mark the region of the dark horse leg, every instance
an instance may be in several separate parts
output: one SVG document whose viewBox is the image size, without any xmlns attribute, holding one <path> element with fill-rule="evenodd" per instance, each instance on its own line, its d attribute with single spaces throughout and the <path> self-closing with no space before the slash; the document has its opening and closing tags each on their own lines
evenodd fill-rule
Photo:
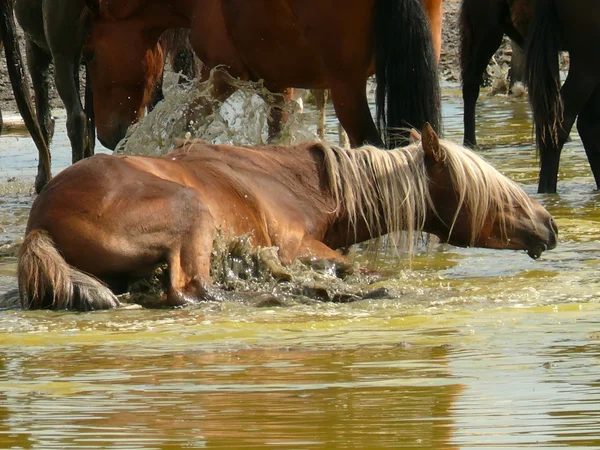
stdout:
<svg viewBox="0 0 600 450">
<path fill-rule="evenodd" d="M 261 95 L 262 99 L 268 104 L 268 116 L 267 120 L 268 128 L 268 141 L 271 142 L 280 138 L 283 129 L 289 118 L 289 109 L 292 101 L 294 101 L 294 92 L 293 88 L 287 88 L 280 93 Z"/>
<path fill-rule="evenodd" d="M 28 66 L 32 82 L 34 92 L 37 118 L 41 128 L 42 134 L 47 144 L 51 141 L 54 131 L 54 120 L 51 115 L 49 100 L 50 81 L 51 75 L 50 70 L 50 66 L 52 59 L 46 50 L 42 49 L 29 39 L 26 43 L 26 53 Z"/>
<path fill-rule="evenodd" d="M 186 120 L 188 124 L 201 118 L 207 117 L 213 113 L 216 109 L 220 107 L 222 103 L 234 93 L 237 89 L 233 82 L 233 78 L 224 70 L 217 70 L 212 73 L 211 85 L 208 92 L 208 96 L 203 96 L 191 102 L 188 106 L 188 110 Z M 211 70 L 207 66 L 203 66 L 200 75 L 199 82 L 203 82 L 207 80 L 211 77 Z"/>
<path fill-rule="evenodd" d="M 477 146 L 475 129 L 476 125 L 475 113 L 477 100 L 479 96 L 483 75 L 491 58 L 502 42 L 503 32 L 502 28 L 493 22 L 480 21 L 489 26 L 482 26 L 481 22 L 476 25 L 470 21 L 465 10 L 466 2 L 461 13 L 461 46 L 460 50 L 461 60 L 460 65 L 464 106 L 463 118 L 464 122 L 464 146 L 472 148 Z"/>
<path fill-rule="evenodd" d="M 593 93 L 586 103 L 583 109 L 580 113 L 577 120 L 577 128 L 583 143 L 590 166 L 595 179 L 597 189 L 600 188 L 600 86 L 597 85 Z"/>
<path fill-rule="evenodd" d="M 48 45 L 52 54 L 55 67 L 55 82 L 57 90 L 65 106 L 67 114 L 67 132 L 71 143 L 73 163 L 83 158 L 88 144 L 87 121 L 81 101 L 79 89 L 78 76 L 83 46 L 86 35 L 85 24 L 80 18 L 83 6 L 76 0 L 70 0 L 68 5 L 61 9 L 61 14 L 56 14 L 53 2 L 44 2 L 43 10 L 46 37 Z"/>
<path fill-rule="evenodd" d="M 576 61 L 571 61 L 571 66 L 566 80 L 561 89 L 561 95 L 563 102 L 563 115 L 562 126 L 558 127 L 557 132 L 558 138 L 556 144 L 552 144 L 553 139 L 549 139 L 543 140 L 538 137 L 538 142 L 541 142 L 539 151 L 540 153 L 541 163 L 538 188 L 538 193 L 555 193 L 557 189 L 557 183 L 559 167 L 560 154 L 577 116 L 588 102 L 588 100 L 596 88 L 597 84 L 597 80 L 578 69 Z M 590 116 L 584 118 L 584 130 L 586 121 L 594 121 Z"/>
</svg>

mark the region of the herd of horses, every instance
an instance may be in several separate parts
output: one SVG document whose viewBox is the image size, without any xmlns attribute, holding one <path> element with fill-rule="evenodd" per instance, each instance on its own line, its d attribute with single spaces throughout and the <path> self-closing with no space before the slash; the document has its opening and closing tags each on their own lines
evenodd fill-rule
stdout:
<svg viewBox="0 0 600 450">
<path fill-rule="evenodd" d="M 429 232 L 454 245 L 526 250 L 533 258 L 556 245 L 557 228 L 547 210 L 470 151 L 437 138 L 441 130 L 440 97 L 437 66 L 441 45 L 442 0 L 354 0 L 336 3 L 311 0 L 128 0 L 0 0 L 2 35 L 16 98 L 40 153 L 35 200 L 19 255 L 18 276 L 22 305 L 27 308 L 101 309 L 119 305 L 114 293 L 123 292 L 134 278 L 147 275 L 162 261 L 169 264 L 170 285 L 164 304 L 177 305 L 210 297 L 210 256 L 215 232 L 250 235 L 254 246 L 277 246 L 283 263 L 303 255 L 345 261 L 336 249 L 395 231 Z M 475 107 L 482 74 L 504 33 L 524 48 L 527 59 L 527 78 L 540 158 L 539 192 L 556 192 L 560 152 L 575 119 L 596 181 L 600 186 L 600 136 L 597 87 L 600 66 L 593 57 L 594 42 L 599 42 L 600 8 L 591 0 L 463 0 L 461 15 L 461 69 L 465 107 L 465 146 L 475 146 Z M 268 122 L 271 136 L 286 118 L 284 104 L 295 88 L 329 89 L 337 117 L 349 136 L 352 151 L 321 143 L 240 148 L 188 141 L 163 158 L 92 156 L 96 132 L 100 143 L 113 149 L 156 99 L 165 64 L 164 32 L 181 28 L 189 30 L 189 44 L 202 63 L 200 82 L 212 75 L 211 98 L 199 100 L 195 110 L 208 115 L 236 90 L 234 79 L 260 81 L 275 94 Z M 48 105 L 49 67 L 52 61 L 57 90 L 67 109 L 67 130 L 76 163 L 50 180 L 50 143 L 53 127 Z M 26 36 L 27 57 L 37 109 L 33 118 L 14 32 L 13 11 Z M 376 118 L 372 119 L 365 86 L 372 74 L 376 79 Z M 571 67 L 561 90 L 558 51 L 569 50 Z M 83 59 L 86 69 L 85 106 L 80 100 L 79 67 Z"/>
</svg>

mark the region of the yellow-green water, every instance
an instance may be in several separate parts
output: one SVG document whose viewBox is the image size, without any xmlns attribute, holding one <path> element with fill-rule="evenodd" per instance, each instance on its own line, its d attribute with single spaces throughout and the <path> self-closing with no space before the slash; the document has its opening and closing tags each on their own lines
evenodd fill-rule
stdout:
<svg viewBox="0 0 600 450">
<path fill-rule="evenodd" d="M 394 298 L 366 300 L 353 303 L 292 302 L 284 306 L 259 307 L 245 302 L 206 303 L 189 310 L 124 310 L 88 313 L 0 311 L 0 448 L 112 448 L 116 449 L 239 448 L 366 448 L 476 449 L 481 448 L 600 448 L 600 304 L 598 300 L 598 271 L 600 259 L 598 204 L 599 200 L 577 134 L 563 152 L 558 195 L 535 195 L 537 170 L 526 103 L 498 98 L 482 98 L 479 107 L 478 135 L 486 158 L 542 202 L 555 215 L 560 229 L 560 245 L 535 262 L 521 252 L 436 247 L 431 253 L 417 255 L 410 266 L 388 255 L 375 265 L 383 277 L 371 287 L 388 287 Z M 32 143 L 27 138 L 1 137 L 0 144 L 0 250 L 9 255 L 0 259 L 0 293 L 14 287 L 14 260 L 9 246 L 21 237 L 32 197 L 29 192 L 36 164 Z M 444 118 L 446 138 L 462 140 L 462 104 L 453 85 L 445 89 Z M 53 145 L 55 172 L 67 164 L 70 152 L 62 120 Z M 352 257 L 363 262 L 369 258 L 357 249 Z"/>
</svg>

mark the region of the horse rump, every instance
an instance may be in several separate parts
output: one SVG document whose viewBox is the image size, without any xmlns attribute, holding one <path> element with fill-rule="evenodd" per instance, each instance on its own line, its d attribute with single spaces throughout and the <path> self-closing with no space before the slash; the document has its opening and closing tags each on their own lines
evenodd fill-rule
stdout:
<svg viewBox="0 0 600 450">
<path fill-rule="evenodd" d="M 95 278 L 69 265 L 58 251 L 52 238 L 45 230 L 33 230 L 25 238 L 18 255 L 18 277 L 19 293 L 22 309 L 73 309 L 83 311 L 114 308 L 120 305 L 119 301 L 109 288 Z"/>
</svg>

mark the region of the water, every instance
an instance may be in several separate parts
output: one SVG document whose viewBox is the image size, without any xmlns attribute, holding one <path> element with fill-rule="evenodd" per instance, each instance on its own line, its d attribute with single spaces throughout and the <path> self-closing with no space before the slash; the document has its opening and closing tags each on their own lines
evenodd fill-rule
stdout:
<svg viewBox="0 0 600 450">
<path fill-rule="evenodd" d="M 123 310 L 82 314 L 10 310 L 0 311 L 0 448 L 109 448 L 118 449 L 235 448 L 421 448 L 425 449 L 534 448 L 600 448 L 600 305 L 598 301 L 599 231 L 599 199 L 577 134 L 563 151 L 558 195 L 535 195 L 537 169 L 526 103 L 499 97 L 482 98 L 478 111 L 478 134 L 484 156 L 538 199 L 555 215 L 560 229 L 560 246 L 533 262 L 523 252 L 459 249 L 443 245 L 416 256 L 411 264 L 386 256 L 373 265 L 382 275 L 371 287 L 386 287 L 395 296 L 352 303 L 294 302 L 281 306 L 260 307 L 244 302 L 207 303 L 188 310 Z M 14 243 L 21 239 L 32 198 L 31 187 L 36 165 L 34 148 L 28 137 L 0 137 L 0 252 L 0 292 L 14 287 Z M 445 137 L 462 140 L 462 105 L 455 85 L 444 89 Z M 66 166 L 71 155 L 61 116 L 53 146 L 54 173 Z M 368 264 L 368 256 L 359 249 L 352 254 L 354 259 Z M 336 141 L 336 122 L 329 114 L 330 139 Z"/>
</svg>

